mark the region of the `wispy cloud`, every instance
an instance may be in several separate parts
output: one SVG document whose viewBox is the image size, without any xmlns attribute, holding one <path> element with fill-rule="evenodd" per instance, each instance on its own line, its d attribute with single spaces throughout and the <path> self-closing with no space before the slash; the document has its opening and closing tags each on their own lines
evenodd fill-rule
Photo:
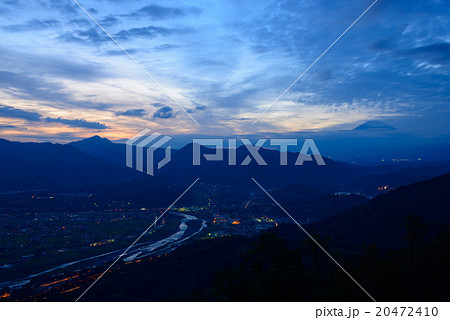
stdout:
<svg viewBox="0 0 450 320">
<path fill-rule="evenodd" d="M 130 40 L 137 37 L 149 39 L 155 38 L 159 36 L 167 36 L 177 34 L 184 34 L 194 32 L 190 29 L 176 29 L 168 28 L 153 26 L 148 26 L 146 27 L 137 28 L 133 28 L 126 30 L 122 30 L 115 34 L 115 38 L 123 40 Z"/>
<path fill-rule="evenodd" d="M 34 111 L 30 111 L 12 107 L 10 106 L 0 105 L 0 118 L 13 119 L 18 119 L 25 120 L 29 122 L 39 122 L 43 121 L 51 123 L 60 123 L 72 127 L 82 128 L 97 129 L 103 130 L 108 128 L 105 124 L 98 122 L 93 122 L 87 121 L 83 119 L 67 119 L 59 117 L 57 118 L 48 117 L 44 118 L 40 113 Z M 17 126 L 11 125 L 5 127 L 13 128 Z"/>
<path fill-rule="evenodd" d="M 152 4 L 141 8 L 133 12 L 130 16 L 135 17 L 144 17 L 149 18 L 153 20 L 159 20 L 174 19 L 184 17 L 190 15 L 196 15 L 200 14 L 202 10 L 198 8 L 194 7 L 166 7 L 154 4 Z"/>
<path fill-rule="evenodd" d="M 100 24 L 105 27 L 110 27 L 118 24 L 122 21 L 117 17 L 112 15 L 109 15 L 103 18 L 99 21 Z"/>
<path fill-rule="evenodd" d="M 3 29 L 9 32 L 15 32 L 34 31 L 48 29 L 58 27 L 61 23 L 57 20 L 53 19 L 41 20 L 37 19 L 33 19 L 24 23 L 8 25 L 4 26 Z"/>
<path fill-rule="evenodd" d="M 29 121 L 41 121 L 41 116 L 39 113 L 30 111 L 23 110 L 8 106 L 0 105 L 0 117 L 5 118 L 12 118 L 21 119 Z"/>
<path fill-rule="evenodd" d="M 0 125 L 0 129 L 10 129 L 17 128 L 17 126 L 11 125 Z"/>
<path fill-rule="evenodd" d="M 72 42 L 86 45 L 90 44 L 90 45 L 94 44 L 95 45 L 105 42 L 111 41 L 109 37 L 100 30 L 92 26 L 91 28 L 83 30 L 77 30 L 65 33 L 57 37 L 57 39 L 67 42 Z"/>
<path fill-rule="evenodd" d="M 145 109 L 128 109 L 130 110 L 115 112 L 116 117 L 117 116 L 121 116 L 134 117 L 143 117 L 147 115 L 147 113 Z"/>
<path fill-rule="evenodd" d="M 72 119 L 74 120 L 61 118 L 60 117 L 56 118 L 47 117 L 44 121 L 54 123 L 59 123 L 73 127 L 82 128 L 97 129 L 101 130 L 109 128 L 104 124 L 99 122 L 92 122 L 81 119 Z"/>
<path fill-rule="evenodd" d="M 194 108 L 188 109 L 187 112 L 191 113 L 195 113 L 206 110 L 206 106 L 197 106 Z"/>
<path fill-rule="evenodd" d="M 438 43 L 416 47 L 405 51 L 399 54 L 414 56 L 418 58 L 421 58 L 435 64 L 448 64 L 450 61 L 450 42 L 441 42 L 443 43 Z"/>
<path fill-rule="evenodd" d="M 408 0 L 380 1 L 273 108 L 273 112 L 256 127 L 250 128 L 247 120 L 255 117 L 291 84 L 370 3 L 365 1 L 342 0 L 338 2 L 285 0 L 239 1 L 190 1 L 189 5 L 174 1 L 162 3 L 141 1 L 111 0 L 81 1 L 85 7 L 128 51 L 147 70 L 202 124 L 199 128 L 190 128 L 188 117 L 169 106 L 170 102 L 156 85 L 146 81 L 145 76 L 111 40 L 70 1 L 48 0 L 3 1 L 0 5 L 0 62 L 0 103 L 56 119 L 92 119 L 108 125 L 107 133 L 125 136 L 133 131 L 137 122 L 141 126 L 160 126 L 168 132 L 223 133 L 296 131 L 300 128 L 318 130 L 351 122 L 388 117 L 395 119 L 416 119 L 416 123 L 430 124 L 433 120 L 450 119 L 450 55 L 449 51 L 450 3 L 441 0 L 412 2 Z M 53 122 L 41 121 L 48 126 L 65 124 L 60 120 Z M 450 128 L 442 126 L 441 131 L 450 132 Z M 144 111 L 150 104 L 156 109 Z M 64 125 L 73 128 L 74 122 Z"/>
</svg>

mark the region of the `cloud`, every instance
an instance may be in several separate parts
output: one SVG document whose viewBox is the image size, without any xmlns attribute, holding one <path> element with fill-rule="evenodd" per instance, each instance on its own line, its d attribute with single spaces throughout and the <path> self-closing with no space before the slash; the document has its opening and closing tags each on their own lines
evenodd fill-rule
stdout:
<svg viewBox="0 0 450 320">
<path fill-rule="evenodd" d="M 114 49 L 106 51 L 105 53 L 110 56 L 120 56 L 124 55 L 124 51 L 119 48 L 115 49 Z M 132 48 L 127 48 L 126 50 L 129 54 L 133 55 L 139 52 L 140 50 Z"/>
<path fill-rule="evenodd" d="M 149 18 L 153 20 L 162 20 L 180 18 L 189 15 L 197 15 L 201 13 L 201 9 L 193 7 L 183 8 L 177 8 L 165 7 L 153 4 L 140 8 L 129 16 L 136 17 L 144 17 Z"/>
<path fill-rule="evenodd" d="M 17 132 L 18 131 L 24 132 L 22 131 L 28 131 L 28 128 L 22 126 L 10 125 L 6 125 L 0 124 L 0 131 L 4 132 L 13 130 L 13 131 Z"/>
<path fill-rule="evenodd" d="M 168 106 L 163 106 L 153 113 L 153 118 L 159 118 L 164 119 L 175 118 L 175 115 L 172 108 Z M 160 104 L 158 103 L 158 105 L 162 105 Z"/>
<path fill-rule="evenodd" d="M 77 5 L 72 1 L 68 2 L 69 1 L 53 0 L 44 0 L 42 1 L 38 1 L 39 4 L 43 7 L 47 9 L 53 9 L 58 11 L 63 14 L 67 14 L 74 15 L 79 13 L 79 9 Z"/>
<path fill-rule="evenodd" d="M 121 21 L 120 19 L 112 15 L 108 15 L 100 20 L 99 23 L 104 27 L 108 27 L 119 24 Z"/>
<path fill-rule="evenodd" d="M 74 18 L 76 19 L 71 19 L 69 22 L 72 24 L 83 27 L 90 26 L 92 22 L 89 20 L 85 18 Z"/>
<path fill-rule="evenodd" d="M 316 75 L 317 80 L 322 81 L 326 81 L 331 80 L 335 78 L 332 71 L 330 70 L 324 70 Z"/>
<path fill-rule="evenodd" d="M 73 120 L 61 118 L 60 117 L 56 118 L 47 117 L 46 119 L 45 117 L 45 121 L 52 123 L 60 123 L 73 127 L 83 128 L 96 129 L 102 130 L 104 129 L 108 129 L 108 128 L 105 124 L 98 122 L 90 122 L 83 119 L 75 119 Z"/>
<path fill-rule="evenodd" d="M 158 108 L 165 107 L 166 105 L 162 103 L 153 103 L 152 106 L 155 106 L 153 107 Z"/>
<path fill-rule="evenodd" d="M 177 45 L 168 44 L 164 44 L 162 45 L 161 45 L 153 47 L 153 51 L 159 52 L 168 51 L 175 49 L 181 48 L 181 46 Z"/>
<path fill-rule="evenodd" d="M 94 44 L 96 45 L 100 43 L 108 42 L 112 40 L 102 31 L 94 27 L 85 30 L 76 30 L 72 32 L 67 32 L 57 37 L 57 39 L 62 41 L 75 43 L 86 44 Z"/>
<path fill-rule="evenodd" d="M 85 8 L 94 7 L 99 11 L 93 16 L 144 66 L 165 86 L 183 99 L 187 111 L 214 128 L 238 130 L 247 125 L 243 120 L 255 117 L 287 88 L 370 4 L 363 1 L 343 0 L 339 2 L 286 0 L 228 1 L 212 6 L 204 2 L 177 5 L 172 2 L 102 0 L 93 2 Z M 295 119 L 303 125 L 302 118 L 320 120 L 320 110 L 330 110 L 326 117 L 344 118 L 361 110 L 378 114 L 397 114 L 401 112 L 409 116 L 439 112 L 448 115 L 450 96 L 448 23 L 450 15 L 449 1 L 413 2 L 406 0 L 386 0 L 378 3 L 289 90 L 252 131 L 273 125 L 273 130 L 296 126 Z M 124 117 L 146 116 L 140 101 L 157 100 L 162 94 L 156 86 L 149 92 L 134 85 L 139 75 L 117 46 L 78 7 L 73 15 L 64 6 L 72 2 L 40 0 L 3 0 L 0 9 L 8 3 L 8 19 L 0 23 L 0 34 L 5 40 L 0 48 L 0 92 L 7 98 L 33 101 L 28 106 L 41 105 L 75 111 L 90 107 L 118 116 L 106 123 L 124 132 L 129 125 Z M 174 105 L 172 110 L 166 105 L 160 104 L 148 109 L 147 118 L 186 118 Z M 111 100 L 113 95 L 126 88 L 131 88 L 130 99 Z M 46 31 L 46 37 L 31 37 L 29 33 L 19 34 L 21 29 L 26 32 L 33 29 Z M 61 21 L 59 25 L 52 26 L 52 18 Z M 66 111 L 51 115 L 68 117 Z M 96 105 L 104 99 L 112 104 Z M 56 13 L 57 5 L 65 14 Z M 168 130 L 180 130 L 175 125 Z M 209 106 L 203 110 L 197 107 L 204 105 Z M 23 103 L 9 103 L 18 107 Z M 34 59 L 33 53 L 42 55 Z"/>
<path fill-rule="evenodd" d="M 57 102 L 58 105 L 89 109 L 104 110 L 110 107 L 109 105 L 98 103 L 93 103 L 89 101 L 84 101 L 74 100 L 71 94 L 67 93 L 62 85 L 58 83 L 49 82 L 41 78 L 35 77 L 20 73 L 14 73 L 7 71 L 0 70 L 0 88 L 6 91 L 11 95 L 18 98 L 36 101 L 37 100 L 46 101 L 50 103 Z M 51 72 L 52 69 L 55 69 L 55 73 L 62 73 L 58 75 L 70 78 L 71 73 L 76 71 L 76 65 L 67 65 L 65 71 L 62 63 L 61 70 L 57 70 L 59 61 L 55 59 L 55 65 L 46 67 L 42 65 L 49 62 L 42 61 L 41 65 L 37 67 L 36 71 L 43 67 L 47 72 Z M 95 71 L 94 70 L 83 70 L 80 64 L 79 74 L 78 77 L 81 77 L 81 80 L 90 79 L 90 73 Z M 85 78 L 83 79 L 83 73 L 86 71 Z"/>
<path fill-rule="evenodd" d="M 409 24 L 406 23 L 399 26 L 395 26 L 395 24 L 392 28 L 392 31 L 389 32 L 390 35 L 385 38 L 376 40 L 372 42 L 369 46 L 369 48 L 377 52 L 384 52 L 392 50 L 397 47 L 398 47 L 401 41 L 404 37 L 404 34 L 407 29 L 409 25 Z"/>
<path fill-rule="evenodd" d="M 60 21 L 53 19 L 41 20 L 37 19 L 33 19 L 21 24 L 16 24 L 4 26 L 3 29 L 9 32 L 15 32 L 34 31 L 54 28 L 60 25 Z"/>
<path fill-rule="evenodd" d="M 33 78 L 38 82 L 42 82 L 44 77 L 49 76 L 54 76 L 61 77 L 72 80 L 76 79 L 92 81 L 111 76 L 110 70 L 104 66 L 103 62 L 95 62 L 82 56 L 75 54 L 76 58 L 47 49 L 42 54 L 29 49 L 19 50 L 12 49 L 12 46 L 7 46 L 3 44 L 0 44 L 0 61 L 2 61 L 0 69 L 0 81 L 15 78 Z M 38 76 L 33 77 L 34 73 Z"/>
<path fill-rule="evenodd" d="M 450 43 L 446 42 L 441 43 L 437 43 L 430 45 L 422 46 L 411 49 L 403 52 L 403 55 L 409 55 L 419 57 L 429 61 L 429 62 L 437 64 L 446 64 L 450 62 Z"/>
<path fill-rule="evenodd" d="M 0 117 L 7 118 L 14 118 L 21 119 L 34 122 L 37 121 L 41 121 L 41 115 L 38 113 L 15 108 L 10 106 L 0 105 Z"/>
<path fill-rule="evenodd" d="M 198 106 L 196 107 L 191 109 L 187 109 L 187 112 L 190 113 L 195 113 L 200 111 L 204 111 L 206 108 L 206 106 Z"/>
<path fill-rule="evenodd" d="M 174 29 L 161 27 L 151 26 L 137 28 L 133 28 L 126 30 L 122 30 L 115 34 L 115 38 L 123 40 L 129 40 L 133 38 L 139 37 L 143 37 L 149 39 L 155 38 L 159 36 L 166 36 L 176 34 L 182 34 L 191 32 L 191 29 Z"/>
<path fill-rule="evenodd" d="M 161 36 L 168 36 L 178 34 L 185 34 L 193 32 L 193 30 L 188 28 L 181 29 L 160 27 L 156 26 L 146 26 L 148 27 L 143 27 L 127 29 L 122 30 L 113 35 L 114 38 L 118 40 L 131 40 L 135 38 L 143 38 L 152 39 Z M 72 32 L 67 32 L 57 37 L 58 40 L 66 42 L 75 43 L 86 45 L 97 45 L 103 43 L 107 43 L 112 41 L 104 32 L 95 27 L 84 30 L 76 30 Z"/>
<path fill-rule="evenodd" d="M 143 117 L 147 115 L 147 114 L 146 110 L 142 109 L 129 109 L 129 110 L 117 112 L 115 114 L 116 116 L 120 116 L 137 117 Z"/>
<path fill-rule="evenodd" d="M 109 129 L 105 124 L 98 122 L 90 122 L 83 119 L 73 119 L 75 120 L 65 119 L 60 117 L 56 118 L 47 117 L 43 119 L 41 114 L 37 112 L 29 111 L 8 106 L 0 105 L 0 117 L 5 118 L 12 118 L 25 120 L 31 122 L 39 122 L 44 121 L 52 123 L 61 123 L 73 127 L 85 128 L 96 129 Z M 1 126 L 4 128 L 13 128 L 16 126 Z"/>
</svg>

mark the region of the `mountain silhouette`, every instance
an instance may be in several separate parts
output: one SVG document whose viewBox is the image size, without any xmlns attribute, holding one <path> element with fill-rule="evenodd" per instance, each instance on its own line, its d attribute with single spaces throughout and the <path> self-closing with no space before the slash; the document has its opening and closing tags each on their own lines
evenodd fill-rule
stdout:
<svg viewBox="0 0 450 320">
<path fill-rule="evenodd" d="M 96 134 L 95 136 L 82 140 L 69 143 L 68 145 L 75 147 L 79 149 L 85 153 L 90 155 L 104 160 L 117 165 L 125 166 L 125 156 L 126 150 L 124 144 L 114 143 L 106 138 L 102 138 Z"/>
<path fill-rule="evenodd" d="M 2 174 L 0 189 L 4 191 L 37 189 L 41 188 L 78 186 L 102 184 L 101 190 L 109 190 L 116 194 L 141 194 L 142 190 L 151 188 L 162 183 L 181 186 L 192 183 L 195 179 L 200 178 L 202 182 L 232 187 L 237 192 L 254 192 L 259 190 L 252 177 L 268 189 L 277 189 L 296 184 L 328 190 L 332 193 L 338 191 L 359 191 L 374 195 L 380 193 L 377 187 L 389 185 L 389 189 L 428 178 L 448 172 L 450 167 L 447 162 L 434 164 L 385 166 L 362 167 L 347 163 L 332 160 L 324 157 L 325 166 L 320 166 L 314 161 L 306 161 L 300 166 L 294 164 L 300 153 L 288 152 L 286 156 L 288 164 L 284 166 L 280 165 L 280 154 L 279 150 L 260 149 L 259 153 L 268 165 L 258 165 L 244 145 L 236 149 L 236 165 L 228 165 L 229 149 L 223 149 L 223 161 L 207 161 L 202 155 L 215 153 L 214 149 L 201 146 L 201 165 L 193 166 L 193 143 L 189 144 L 179 150 L 172 150 L 172 160 L 152 176 L 147 175 L 125 166 L 125 145 L 112 142 L 105 138 L 96 136 L 64 145 L 48 143 L 23 143 L 0 140 L 0 170 Z M 165 149 L 161 148 L 155 151 L 155 165 L 165 156 Z M 247 166 L 241 164 L 248 155 L 251 159 Z M 120 182 L 128 179 L 126 184 Z"/>
<path fill-rule="evenodd" d="M 8 191 L 15 190 L 27 190 L 52 188 L 91 184 L 112 181 L 119 181 L 137 178 L 141 174 L 134 170 L 124 167 L 118 166 L 87 154 L 72 146 L 49 143 L 30 143 L 12 142 L 4 139 L 0 139 L 0 173 L 1 177 L 0 184 L 0 190 Z"/>
<path fill-rule="evenodd" d="M 199 146 L 201 155 L 201 164 L 197 166 L 193 165 L 193 142 L 178 150 L 172 150 L 172 160 L 154 175 L 157 179 L 171 181 L 175 183 L 189 183 L 199 177 L 205 182 L 238 187 L 256 186 L 250 178 L 261 179 L 272 187 L 279 187 L 299 183 L 310 183 L 315 185 L 330 184 L 334 186 L 343 185 L 350 179 L 361 178 L 366 172 L 360 168 L 343 162 L 338 162 L 325 158 L 326 166 L 318 166 L 316 162 L 306 162 L 301 166 L 294 165 L 299 153 L 291 152 L 287 154 L 288 166 L 280 166 L 280 151 L 260 148 L 259 152 L 268 165 L 260 167 L 253 158 L 248 165 L 240 165 L 249 154 L 245 145 L 236 149 L 236 165 L 229 165 L 228 159 L 229 155 L 229 149 L 223 149 L 223 161 L 207 161 L 203 155 L 215 153 L 215 150 L 204 146 Z M 75 147 L 88 154 L 115 164 L 125 165 L 125 145 L 113 143 L 107 139 L 95 136 L 90 138 L 68 144 Z M 164 147 L 155 151 L 155 164 L 164 157 Z M 144 153 L 144 168 L 146 164 L 145 151 Z"/>
<path fill-rule="evenodd" d="M 353 129 L 355 131 L 392 131 L 397 130 L 397 129 L 390 125 L 384 122 L 376 120 L 371 120 L 373 121 L 368 121 L 364 123 Z"/>
<path fill-rule="evenodd" d="M 209 154 L 214 154 L 215 150 L 201 146 L 201 163 L 197 166 L 193 165 L 193 144 L 190 143 L 173 154 L 171 162 L 161 169 L 159 174 L 167 179 L 191 181 L 198 177 L 209 183 L 240 187 L 257 187 L 252 180 L 252 177 L 271 188 L 286 186 L 298 183 L 304 184 L 340 186 L 345 184 L 348 179 L 355 179 L 363 176 L 366 172 L 358 167 L 353 165 L 324 158 L 326 165 L 322 166 L 317 165 L 316 161 L 306 161 L 301 165 L 294 165 L 299 153 L 287 152 L 287 166 L 280 165 L 280 151 L 260 148 L 259 153 L 268 165 L 259 165 L 253 158 L 248 165 L 242 165 L 243 161 L 250 154 L 244 145 L 236 149 L 236 165 L 229 165 L 229 149 L 223 149 L 223 161 L 207 161 L 202 155 Z"/>
<path fill-rule="evenodd" d="M 434 238 L 441 228 L 450 224 L 450 208 L 448 201 L 450 194 L 450 173 L 435 178 L 400 187 L 388 193 L 377 196 L 366 204 L 328 218 L 309 227 L 317 233 L 329 237 L 330 243 L 339 248 L 357 250 L 365 246 L 376 245 L 382 249 L 401 247 L 406 246 L 407 230 L 406 225 L 410 216 L 423 222 L 422 226 L 426 232 L 426 239 Z"/>
</svg>

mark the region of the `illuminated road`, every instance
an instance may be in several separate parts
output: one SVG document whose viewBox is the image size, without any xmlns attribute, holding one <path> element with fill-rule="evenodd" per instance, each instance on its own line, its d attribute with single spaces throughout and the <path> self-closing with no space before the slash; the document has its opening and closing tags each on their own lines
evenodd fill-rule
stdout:
<svg viewBox="0 0 450 320">
<path fill-rule="evenodd" d="M 127 253 L 123 256 L 122 260 L 128 262 L 150 256 L 169 252 L 174 250 L 184 242 L 202 231 L 207 226 L 205 220 L 200 220 L 194 216 L 175 212 L 169 212 L 170 214 L 178 216 L 181 218 L 178 231 L 168 237 L 158 241 L 148 241 L 143 243 L 139 243 L 129 249 Z M 84 269 L 97 267 L 112 261 L 122 254 L 125 248 L 124 248 L 63 264 L 58 266 L 17 280 L 0 283 L 0 287 L 6 286 L 11 288 L 23 286 L 31 281 L 31 279 L 41 275 L 48 274 L 58 270 L 62 272 L 68 270 L 62 270 L 69 267 L 72 271 L 76 269 Z"/>
</svg>

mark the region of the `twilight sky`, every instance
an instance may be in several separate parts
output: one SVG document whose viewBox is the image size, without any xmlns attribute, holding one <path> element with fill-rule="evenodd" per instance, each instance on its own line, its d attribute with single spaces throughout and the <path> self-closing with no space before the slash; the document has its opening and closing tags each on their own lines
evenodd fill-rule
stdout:
<svg viewBox="0 0 450 320">
<path fill-rule="evenodd" d="M 125 139 L 146 127 L 168 134 L 177 135 L 186 133 L 212 135 L 254 134 L 265 132 L 329 131 L 350 129 L 368 120 L 382 120 L 402 130 L 417 133 L 450 134 L 450 2 L 446 0 L 379 0 L 363 18 L 268 112 L 252 127 L 252 123 L 374 0 L 348 0 L 224 1 L 216 0 L 171 1 L 78 0 L 90 13 L 198 122 L 199 126 L 168 98 L 72 0 L 0 0 L 0 137 L 13 140 L 65 142 L 96 134 L 113 139 Z"/>
</svg>

